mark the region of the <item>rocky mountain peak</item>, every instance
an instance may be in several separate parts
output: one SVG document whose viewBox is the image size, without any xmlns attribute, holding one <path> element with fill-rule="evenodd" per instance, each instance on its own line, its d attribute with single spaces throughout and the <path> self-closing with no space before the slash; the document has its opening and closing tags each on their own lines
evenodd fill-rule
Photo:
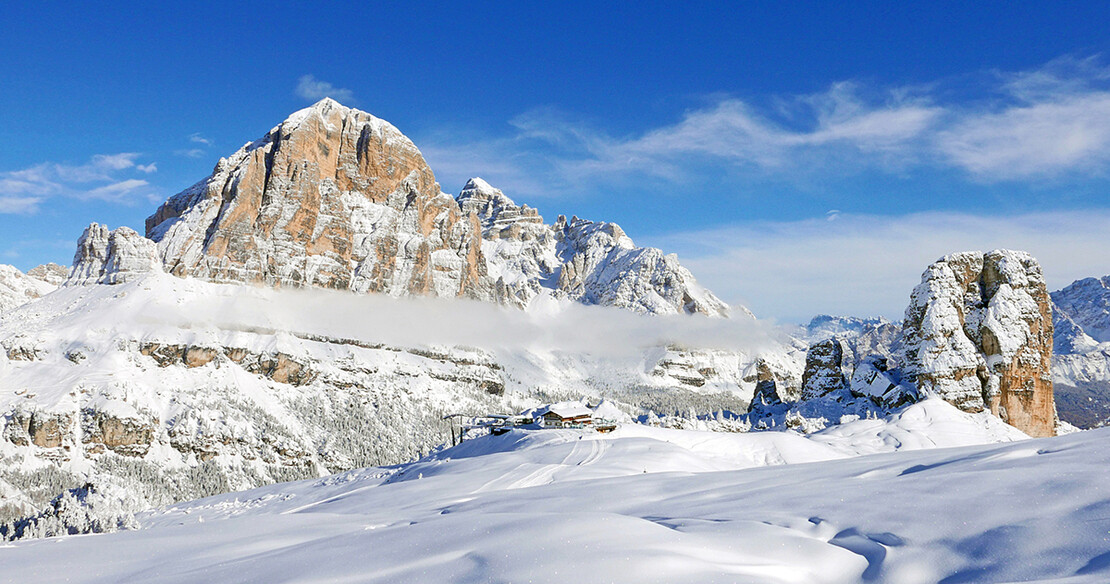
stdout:
<svg viewBox="0 0 1110 584">
<path fill-rule="evenodd" d="M 64 282 L 68 276 L 69 268 L 52 262 L 40 265 L 28 270 L 27 275 L 31 277 L 56 286 Z"/>
<path fill-rule="evenodd" d="M 1051 374 L 1052 346 L 1052 322 L 1051 305 L 1040 266 L 1032 256 L 1022 251 L 996 250 L 987 253 L 967 252 L 945 256 L 930 266 L 922 276 L 922 282 L 913 292 L 903 325 L 904 372 L 923 392 L 936 394 L 967 411 L 988 410 L 1032 436 L 1054 435 L 1055 430 L 1055 412 Z"/>
<path fill-rule="evenodd" d="M 453 199 L 441 191 L 432 172 L 414 144 L 390 123 L 326 98 L 295 113 L 264 136 L 219 163 L 211 176 L 169 200 L 147 222 L 147 235 L 154 240 L 168 272 L 220 281 L 251 282 L 282 286 L 313 286 L 397 295 L 419 295 L 489 297 L 488 283 L 483 280 L 479 229 L 465 217 Z"/>
<path fill-rule="evenodd" d="M 468 181 L 456 199 L 464 215 L 474 213 L 480 221 L 484 237 L 488 239 L 514 239 L 539 237 L 537 227 L 550 231 L 544 227 L 542 218 L 537 210 L 526 205 L 519 206 L 499 189 L 493 187 L 481 178 L 475 177 Z"/>
<path fill-rule="evenodd" d="M 42 266 L 32 269 L 26 275 L 16 267 L 0 263 L 0 315 L 52 291 L 58 284 L 55 272 L 43 273 Z M 57 264 L 48 264 L 55 267 Z"/>
<path fill-rule="evenodd" d="M 617 224 L 560 216 L 554 225 L 546 225 L 536 209 L 519 204 L 481 178 L 471 178 L 456 198 L 444 194 L 418 148 L 390 123 L 327 98 L 294 113 L 261 137 L 218 162 L 211 175 L 164 202 L 146 221 L 146 238 L 155 244 L 154 259 L 168 273 L 219 282 L 248 283 L 285 287 L 318 287 L 399 295 L 460 296 L 524 307 L 540 295 L 655 314 L 729 315 L 729 307 L 699 285 L 673 254 L 636 246 Z M 99 283 L 116 278 L 111 257 L 125 258 L 121 274 L 146 268 L 146 246 L 98 226 L 85 231 L 69 284 Z"/>
<path fill-rule="evenodd" d="M 1099 278 L 1087 278 L 1076 281 L 1063 289 L 1051 294 L 1058 316 L 1066 319 L 1082 329 L 1082 332 L 1098 343 L 1110 342 L 1110 275 Z"/>
</svg>

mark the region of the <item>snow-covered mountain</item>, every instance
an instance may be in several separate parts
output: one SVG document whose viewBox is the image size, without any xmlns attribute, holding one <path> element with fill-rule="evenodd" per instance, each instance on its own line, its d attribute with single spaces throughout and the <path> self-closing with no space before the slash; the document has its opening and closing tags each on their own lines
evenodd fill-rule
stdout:
<svg viewBox="0 0 1110 584">
<path fill-rule="evenodd" d="M 1105 425 L 1110 419 L 1110 277 L 1080 279 L 1052 295 L 1054 305 L 1055 349 L 1053 375 L 1061 419 L 1085 428 Z"/>
<path fill-rule="evenodd" d="M 473 298 L 523 305 L 542 292 L 587 303 L 621 307 L 649 313 L 700 313 L 718 316 L 729 308 L 697 283 L 675 258 L 652 248 L 637 248 L 616 224 L 574 220 L 546 226 L 534 209 L 522 208 L 480 179 L 470 180 L 456 199 L 444 193 L 415 145 L 390 123 L 326 98 L 294 114 L 266 134 L 219 162 L 212 175 L 167 201 L 147 221 L 147 236 L 158 244 L 158 257 L 169 273 L 221 282 L 242 282 L 286 286 L 313 286 L 401 296 L 414 295 Z"/>
<path fill-rule="evenodd" d="M 1051 375 L 1053 326 L 1051 302 L 1039 263 L 1026 252 L 1007 250 L 960 252 L 939 258 L 924 271 L 921 283 L 912 292 L 903 322 L 897 326 L 882 319 L 818 316 L 801 333 L 809 341 L 800 399 L 783 398 L 770 383 L 759 388 L 748 415 L 755 427 L 784 425 L 811 431 L 848 419 L 876 416 L 926 396 L 937 395 L 967 412 L 988 411 L 1032 436 L 1053 436 L 1059 431 Z"/>
<path fill-rule="evenodd" d="M 126 227 L 89 226 L 79 239 L 73 265 L 61 289 L 9 269 L 21 304 L 0 316 L 0 492 L 5 495 L 0 520 L 34 513 L 59 492 L 90 482 L 125 495 L 133 509 L 285 480 L 413 459 L 447 440 L 446 414 L 505 412 L 557 399 L 606 396 L 633 413 L 667 415 L 745 410 L 760 380 L 772 380 L 788 393 L 798 389 L 805 346 L 760 324 L 743 308 L 732 309 L 701 286 L 673 255 L 635 245 L 616 224 L 559 218 L 553 225 L 476 177 L 455 197 L 444 194 L 414 144 L 386 121 L 326 99 L 297 113 L 216 165 L 212 175 L 171 198 L 148 219 L 146 237 Z"/>
<path fill-rule="evenodd" d="M 571 430 L 519 431 L 473 440 L 408 465 L 368 469 L 204 499 L 140 515 L 139 530 L 103 535 L 17 542 L 2 549 L 5 578 L 27 584 L 56 581 L 61 573 L 71 582 L 303 581 L 308 582 L 674 582 L 812 583 L 1035 582 L 1102 583 L 1110 577 L 1106 540 L 1110 484 L 1105 479 L 1107 429 L 1045 439 L 1005 442 L 1022 436 L 986 413 L 968 414 L 933 398 L 885 419 L 857 421 L 806 437 L 791 433 L 725 434 L 624 426 L 609 434 Z"/>
<path fill-rule="evenodd" d="M 332 291 L 282 290 L 213 283 L 153 271 L 117 284 L 70 285 L 5 314 L 0 323 L 0 410 L 6 413 L 0 449 L 0 483 L 11 515 L 31 513 L 59 491 L 91 481 L 126 487 L 140 507 L 352 468 L 407 461 L 448 440 L 445 413 L 501 413 L 564 397 L 609 396 L 634 413 L 648 407 L 661 414 L 725 408 L 742 411 L 754 390 L 757 357 L 791 359 L 790 348 L 751 320 L 699 319 L 679 315 L 647 317 L 611 308 L 570 305 L 547 312 L 532 312 L 463 300 L 394 299 Z M 749 337 L 731 350 L 683 350 L 668 347 L 668 339 L 692 343 L 702 335 Z M 643 335 L 643 344 L 608 348 L 607 333 L 623 339 Z"/>
<path fill-rule="evenodd" d="M 635 245 L 618 225 L 559 216 L 552 224 L 479 178 L 470 179 L 456 198 L 443 193 L 416 146 L 390 123 L 326 99 L 297 113 L 216 165 L 213 174 L 165 202 L 148 220 L 145 234 L 93 224 L 80 236 L 72 267 L 60 289 L 14 272 L 7 278 L 23 287 L 20 299 L 41 296 L 0 314 L 0 521 L 33 515 L 63 491 L 92 483 L 99 498 L 113 492 L 123 513 L 181 500 L 366 466 L 403 463 L 429 452 L 449 439 L 448 414 L 507 413 L 562 399 L 605 398 L 626 414 L 676 427 L 795 430 L 810 434 L 857 420 L 882 418 L 930 395 L 940 395 L 971 413 L 988 411 L 1023 431 L 1044 436 L 1056 432 L 1048 368 L 1052 329 L 1040 266 L 1027 254 L 1002 250 L 949 255 L 928 268 L 900 326 L 883 320 L 817 319 L 797 338 L 758 321 L 744 307 L 730 307 L 700 285 L 675 256 Z"/>
</svg>

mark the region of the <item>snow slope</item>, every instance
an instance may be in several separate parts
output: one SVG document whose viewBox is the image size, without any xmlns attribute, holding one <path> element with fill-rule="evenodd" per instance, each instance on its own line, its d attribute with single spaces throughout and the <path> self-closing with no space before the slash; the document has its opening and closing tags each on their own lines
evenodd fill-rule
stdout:
<svg viewBox="0 0 1110 584">
<path fill-rule="evenodd" d="M 620 400 L 631 414 L 644 405 L 662 414 L 712 409 L 745 404 L 755 383 L 749 370 L 759 351 L 776 352 L 777 342 L 752 319 L 696 319 L 681 315 L 648 317 L 628 311 L 554 300 L 542 310 L 525 311 L 485 302 L 442 299 L 402 299 L 319 290 L 279 290 L 182 278 L 155 271 L 116 285 L 66 286 L 0 317 L 0 523 L 39 512 L 57 493 L 88 483 L 119 486 L 135 497 L 131 510 L 361 467 L 412 461 L 450 438 L 445 413 L 509 413 L 558 399 L 605 395 Z M 723 346 L 727 350 L 690 352 L 669 348 L 671 342 L 691 346 Z"/>
<path fill-rule="evenodd" d="M 985 582 L 1016 581 L 1105 582 L 1110 575 L 1110 484 L 1105 481 L 1108 429 L 1004 444 L 932 448 L 1019 437 L 1007 425 L 990 426 L 938 400 L 928 400 L 887 419 L 855 422 L 809 437 L 783 432 L 732 435 L 625 426 L 608 435 L 569 430 L 524 432 L 477 439 L 408 465 L 358 470 L 326 478 L 278 485 L 191 502 L 145 515 L 140 531 L 17 542 L 0 548 L 4 578 L 22 583 L 53 582 L 63 575 L 71 582 L 567 582 Z"/>
</svg>

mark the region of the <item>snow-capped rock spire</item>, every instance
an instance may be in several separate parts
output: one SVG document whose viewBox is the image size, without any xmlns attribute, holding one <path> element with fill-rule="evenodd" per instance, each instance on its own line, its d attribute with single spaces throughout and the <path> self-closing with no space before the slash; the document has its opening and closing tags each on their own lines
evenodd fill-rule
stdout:
<svg viewBox="0 0 1110 584">
<path fill-rule="evenodd" d="M 64 285 L 109 284 L 120 284 L 140 275 L 161 270 L 161 264 L 157 258 L 157 251 L 155 243 L 127 227 L 121 227 L 111 231 L 105 226 L 97 223 L 91 223 L 80 237 L 72 269 Z"/>
<path fill-rule="evenodd" d="M 1053 331 L 1051 305 L 1040 266 L 1030 254 L 1020 251 L 996 250 L 988 253 L 968 252 L 946 256 L 930 266 L 922 276 L 922 282 L 913 292 L 903 325 L 904 371 L 922 392 L 937 394 L 964 410 L 972 412 L 988 409 L 1012 425 L 1033 436 L 1055 435 L 1055 411 L 1051 373 Z"/>
</svg>

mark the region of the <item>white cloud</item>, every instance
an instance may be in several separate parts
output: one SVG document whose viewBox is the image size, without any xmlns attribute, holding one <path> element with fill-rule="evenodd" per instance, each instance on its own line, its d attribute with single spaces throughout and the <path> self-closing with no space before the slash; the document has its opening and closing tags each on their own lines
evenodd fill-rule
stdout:
<svg viewBox="0 0 1110 584">
<path fill-rule="evenodd" d="M 129 194 L 142 187 L 148 186 L 147 181 L 122 177 L 120 173 L 137 172 L 148 174 L 156 170 L 156 163 L 137 164 L 140 153 L 95 154 L 86 164 L 74 165 L 55 163 L 43 163 L 20 170 L 0 172 L 0 213 L 30 213 L 35 211 L 40 203 L 50 196 L 67 196 L 85 200 L 96 199 L 117 202 L 125 202 Z M 95 183 L 108 183 L 95 187 Z"/>
<path fill-rule="evenodd" d="M 119 202 L 128 200 L 129 195 L 134 194 L 137 190 L 144 189 L 150 185 L 147 181 L 138 179 L 127 179 L 90 190 L 76 195 L 80 198 L 85 199 L 95 199 L 114 202 Z"/>
<path fill-rule="evenodd" d="M 865 168 L 900 174 L 911 168 L 956 169 L 979 181 L 1044 181 L 1066 176 L 1105 176 L 1110 168 L 1110 69 L 1100 67 L 1096 59 L 1063 58 L 1027 72 L 982 74 L 977 89 L 986 99 L 953 90 L 942 81 L 915 88 L 877 88 L 849 82 L 835 83 L 822 93 L 778 98 L 773 108 L 728 96 L 718 96 L 705 105 L 686 112 L 678 121 L 656 125 L 634 136 L 612 137 L 602 129 L 546 107 L 527 112 L 511 119 L 512 134 L 493 136 L 465 132 L 433 136 L 429 142 L 436 167 L 474 168 L 459 175 L 482 173 L 509 190 L 520 190 L 515 183 L 525 177 L 546 188 L 547 194 L 595 190 L 603 185 L 641 177 L 679 182 L 717 170 L 739 171 L 794 180 L 851 175 Z"/>
<path fill-rule="evenodd" d="M 348 89 L 339 88 L 328 82 L 316 79 L 313 75 L 305 75 L 299 78 L 295 91 L 296 95 L 308 101 L 314 102 L 327 97 L 343 103 L 349 104 L 354 102 L 354 96 L 352 91 Z"/>
<path fill-rule="evenodd" d="M 1101 173 L 1110 161 L 1110 92 L 1097 91 L 1078 95 L 1059 96 L 1033 104 L 1011 107 L 998 112 L 967 117 L 937 136 L 939 148 L 953 163 L 981 177 L 992 180 L 1008 180 L 1050 176 L 1066 172 Z"/>
<path fill-rule="evenodd" d="M 210 139 L 206 138 L 199 133 L 194 133 L 188 136 L 189 141 L 207 146 L 211 145 L 212 141 Z"/>
<path fill-rule="evenodd" d="M 750 169 L 762 172 L 796 172 L 801 168 L 809 169 L 835 155 L 838 168 L 866 165 L 904 165 L 942 118 L 945 110 L 904 90 L 886 92 L 879 101 L 864 101 L 853 84 L 841 83 L 820 94 L 793 99 L 779 111 L 790 119 L 781 121 L 742 100 L 724 96 L 707 106 L 689 111 L 676 123 L 651 128 L 639 135 L 617 138 L 550 108 L 540 108 L 517 116 L 511 122 L 515 135 L 458 140 L 458 136 L 472 136 L 463 132 L 431 136 L 422 149 L 435 168 L 464 169 L 459 175 L 481 173 L 514 192 L 527 192 L 518 183 L 526 176 L 547 192 L 578 191 L 590 183 L 618 181 L 631 176 L 661 177 L 675 182 L 703 172 L 707 165 Z"/>
<path fill-rule="evenodd" d="M 93 156 L 90 166 L 110 170 L 120 170 L 130 168 L 135 165 L 135 159 L 139 157 L 139 153 L 119 153 L 110 155 L 97 155 Z"/>
<path fill-rule="evenodd" d="M 689 347 L 734 349 L 755 352 L 771 343 L 780 334 L 767 324 L 744 318 L 719 319 L 640 315 L 626 310 L 569 303 L 557 310 L 527 312 L 484 302 L 454 299 L 418 298 L 393 298 L 379 294 L 359 295 L 318 289 L 286 290 L 246 288 L 233 294 L 188 298 L 182 307 L 174 297 L 158 299 L 174 306 L 168 309 L 151 308 L 143 316 L 154 322 L 189 314 L 189 327 L 205 321 L 222 323 L 224 327 L 237 325 L 297 331 L 323 331 L 340 338 L 359 338 L 372 330 L 375 341 L 402 346 L 457 345 L 512 351 L 522 349 L 588 353 L 594 357 L 626 357 L 641 361 L 643 348 L 675 343 Z"/>
<path fill-rule="evenodd" d="M 0 196 L 0 214 L 29 214 L 37 211 L 37 205 L 43 200 L 39 197 L 26 197 Z"/>
<path fill-rule="evenodd" d="M 839 214 L 834 222 L 822 218 L 793 222 L 761 222 L 656 238 L 645 243 L 678 252 L 683 262 L 703 284 L 726 300 L 742 303 L 762 317 L 774 317 L 789 321 L 802 321 L 820 313 L 867 316 L 879 314 L 899 320 L 912 290 L 928 265 L 945 254 L 962 251 L 1004 248 L 1030 251 L 1040 262 L 1051 290 L 1059 289 L 1079 278 L 1110 274 L 1110 210 L 1026 214 L 1006 217 L 945 213 L 925 213 L 891 217 Z"/>
<path fill-rule="evenodd" d="M 895 101 L 893 92 L 885 103 L 864 103 L 850 84 L 837 84 L 824 94 L 809 96 L 798 102 L 805 107 L 798 117 L 813 118 L 806 129 L 794 130 L 761 115 L 746 103 L 735 99 L 725 99 L 708 108 L 689 112 L 680 123 L 654 130 L 638 138 L 606 144 L 603 157 L 616 161 L 638 159 L 649 165 L 685 154 L 697 154 L 764 166 L 781 166 L 800 149 L 836 145 L 867 152 L 897 148 L 919 137 L 933 126 L 942 110 L 922 100 Z"/>
<path fill-rule="evenodd" d="M 183 149 L 175 150 L 174 154 L 185 157 L 190 158 L 199 158 L 205 156 L 205 151 L 201 149 L 197 148 L 191 149 Z"/>
</svg>

